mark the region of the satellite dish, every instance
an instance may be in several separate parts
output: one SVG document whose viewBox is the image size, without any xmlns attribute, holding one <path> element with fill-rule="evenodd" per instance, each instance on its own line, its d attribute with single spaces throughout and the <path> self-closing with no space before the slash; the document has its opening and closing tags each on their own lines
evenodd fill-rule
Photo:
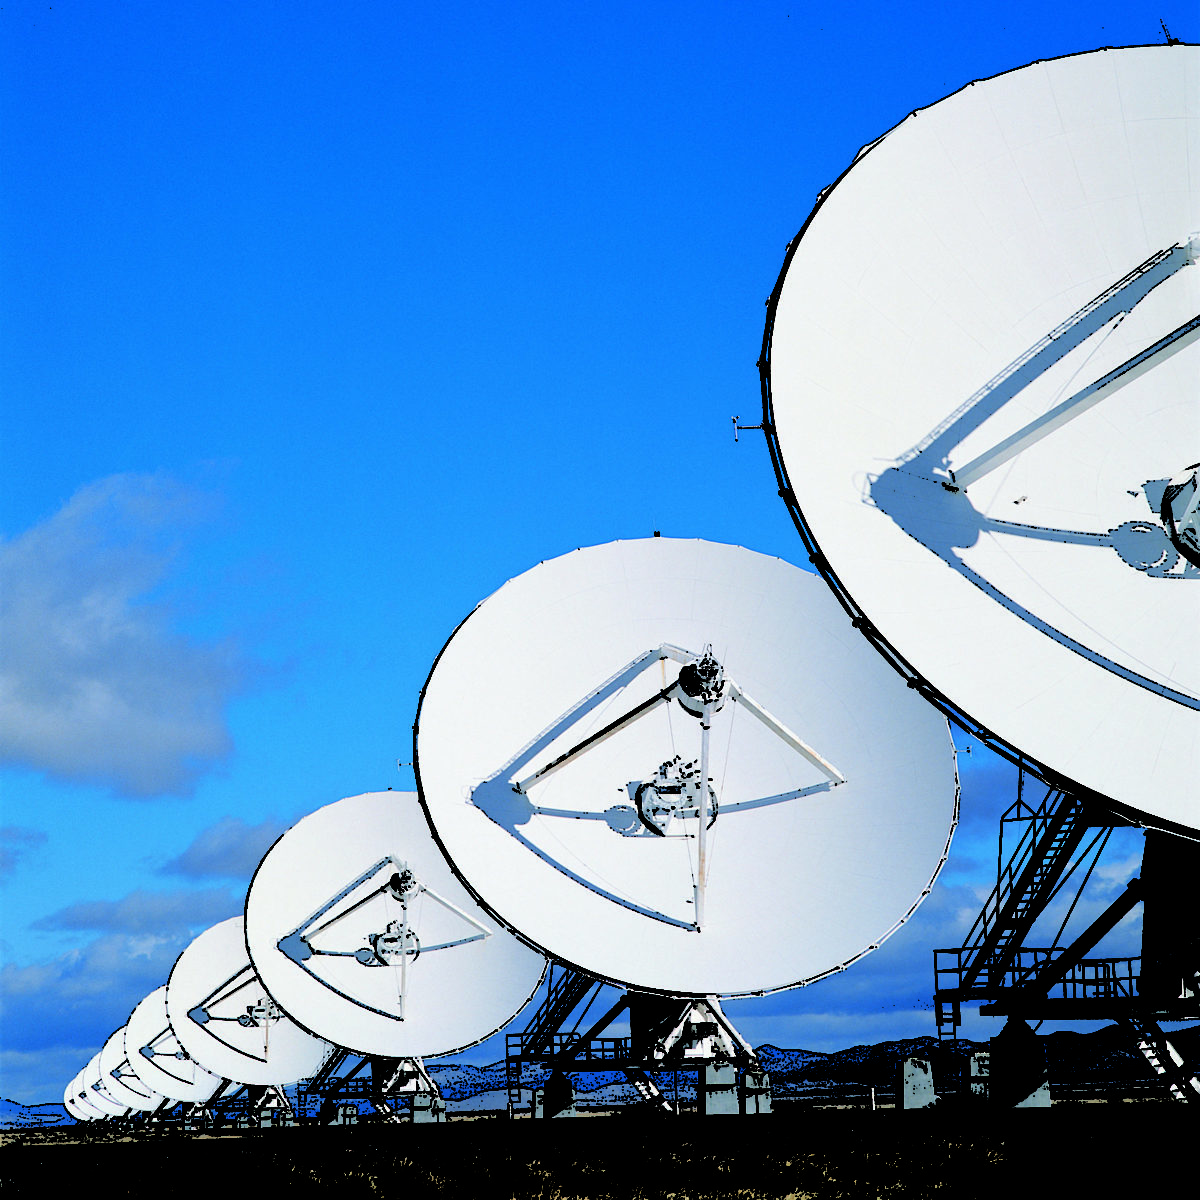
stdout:
<svg viewBox="0 0 1200 1200">
<path fill-rule="evenodd" d="M 127 1115 L 133 1106 L 118 1099 L 111 1091 L 102 1077 L 99 1051 L 88 1063 L 81 1074 L 82 1093 L 81 1099 L 108 1117 L 118 1117 Z"/>
<path fill-rule="evenodd" d="M 400 1058 L 451 1053 L 481 1041 L 503 1026 L 528 1002 L 541 980 L 547 963 L 485 913 L 455 876 L 432 839 L 415 794 L 385 791 L 346 798 L 308 815 L 279 839 L 258 867 L 248 894 L 246 912 L 247 944 L 254 967 L 270 994 L 300 1025 L 356 1053 Z"/>
<path fill-rule="evenodd" d="M 165 984 L 145 997 L 133 1011 L 125 1028 L 125 1055 L 144 1082 L 163 1096 L 178 1102 L 199 1103 L 211 1099 L 222 1086 L 222 1079 L 201 1067 L 183 1048 L 175 1034 L 167 1015 Z"/>
<path fill-rule="evenodd" d="M 153 1110 L 160 1105 L 164 1097 L 150 1087 L 138 1076 L 125 1051 L 125 1026 L 112 1033 L 101 1050 L 99 1060 L 100 1074 L 104 1090 L 128 1108 L 138 1110 Z"/>
<path fill-rule="evenodd" d="M 88 1099 L 88 1095 L 81 1070 L 75 1077 L 70 1086 L 70 1094 L 73 1105 L 78 1114 L 78 1119 L 85 1120 L 102 1120 L 113 1114 L 103 1110 Z"/>
<path fill-rule="evenodd" d="M 1200 827 L 1200 565 L 1195 463 L 1200 457 L 1200 179 L 1194 167 L 1200 128 L 1200 47 L 1171 45 L 1108 50 L 1042 62 L 975 84 L 910 117 L 864 151 L 821 200 L 791 247 L 771 303 L 764 358 L 765 420 L 783 490 L 817 566 L 871 639 L 908 679 L 981 735 L 1067 790 L 1104 796 L 1156 826 L 1185 832 Z"/>
<path fill-rule="evenodd" d="M 68 1084 L 64 1093 L 64 1104 L 68 1099 L 83 1113 L 76 1119 L 100 1119 L 104 1114 L 85 1101 L 85 1086 L 83 1082 L 83 1072 L 81 1069 Z"/>
<path fill-rule="evenodd" d="M 104 1114 L 84 1099 L 84 1086 L 82 1080 L 82 1072 L 79 1072 L 70 1082 L 64 1092 L 64 1106 L 70 1115 L 78 1121 L 90 1121 L 104 1118 Z"/>
<path fill-rule="evenodd" d="M 68 1084 L 64 1090 L 63 1097 L 63 1104 L 68 1114 L 78 1121 L 89 1119 L 82 1116 L 75 1110 L 75 1104 L 74 1089 L 76 1080 L 72 1079 Z"/>
<path fill-rule="evenodd" d="M 73 1095 L 69 1091 L 64 1093 L 64 1107 L 68 1114 L 75 1120 L 81 1122 L 94 1120 L 99 1115 L 93 1110 L 85 1110 L 80 1102 L 76 1101 Z"/>
<path fill-rule="evenodd" d="M 913 912 L 944 862 L 957 811 L 957 775 L 946 721 L 909 692 L 861 641 L 818 579 L 778 560 L 732 545 L 656 538 L 592 547 L 543 563 L 506 584 L 471 613 L 441 652 L 422 693 L 415 736 L 417 786 L 435 835 L 461 878 L 491 912 L 545 954 L 586 973 L 633 989 L 689 996 L 749 994 L 813 981 L 874 949 Z"/>
<path fill-rule="evenodd" d="M 198 936 L 179 957 L 169 977 L 166 996 L 168 1020 L 182 1048 L 208 1071 L 238 1083 L 255 1086 L 285 1085 L 315 1074 L 333 1048 L 299 1027 L 270 997 L 250 963 L 245 944 L 244 917 L 238 916 L 216 925 Z"/>
</svg>

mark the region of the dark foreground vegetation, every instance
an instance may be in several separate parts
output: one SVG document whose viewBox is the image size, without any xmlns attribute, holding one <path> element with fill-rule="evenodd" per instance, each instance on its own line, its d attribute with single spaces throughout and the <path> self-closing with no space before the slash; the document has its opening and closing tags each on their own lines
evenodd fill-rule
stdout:
<svg viewBox="0 0 1200 1200">
<path fill-rule="evenodd" d="M 481 1118 L 431 1126 L 295 1127 L 198 1135 L 167 1127 L 128 1134 L 87 1125 L 9 1133 L 0 1152 L 0 1196 L 45 1196 L 65 1188 L 115 1196 L 206 1196 L 258 1194 L 289 1196 L 440 1198 L 533 1197 L 598 1200 L 724 1200 L 741 1197 L 980 1197 L 1000 1188 L 1023 1197 L 1108 1192 L 1147 1168 L 1146 1153 L 1187 1156 L 1197 1115 L 1192 1105 L 1107 1104 L 995 1113 L 985 1108 L 907 1112 L 815 1111 L 787 1105 L 764 1117 L 665 1118 L 631 1113 L 544 1122 Z"/>
</svg>

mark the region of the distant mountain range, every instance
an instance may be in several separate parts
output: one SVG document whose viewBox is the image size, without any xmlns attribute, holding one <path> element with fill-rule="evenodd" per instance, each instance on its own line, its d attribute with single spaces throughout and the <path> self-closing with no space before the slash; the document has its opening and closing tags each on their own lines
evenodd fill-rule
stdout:
<svg viewBox="0 0 1200 1200">
<path fill-rule="evenodd" d="M 989 1043 L 964 1040 L 941 1042 L 933 1036 L 852 1047 L 832 1054 L 766 1045 L 755 1051 L 769 1075 L 773 1098 L 784 1100 L 829 1092 L 862 1093 L 874 1088 L 888 1093 L 896 1089 L 899 1066 L 908 1056 L 929 1060 L 938 1083 L 960 1079 L 972 1052 L 989 1050 Z M 1058 1032 L 1043 1036 L 1051 1084 L 1085 1086 L 1089 1084 L 1134 1085 L 1149 1080 L 1149 1068 L 1127 1034 L 1115 1025 L 1089 1033 Z M 452 1111 L 504 1109 L 507 1101 L 505 1063 L 499 1062 L 485 1066 L 431 1061 L 426 1065 Z M 578 1104 L 595 1107 L 635 1103 L 640 1096 L 620 1072 L 570 1073 Z M 74 1124 L 60 1104 L 26 1105 L 0 1098 L 0 1128 L 12 1129 Z M 1193 1054 L 1200 1048 L 1200 1026 L 1170 1034 L 1175 1043 Z M 546 1068 L 524 1067 L 520 1081 L 526 1091 L 543 1085 L 550 1073 Z M 688 1073 L 677 1080 L 680 1100 L 694 1099 L 693 1077 Z M 674 1098 L 676 1081 L 668 1072 L 658 1081 L 665 1092 Z"/>
<path fill-rule="evenodd" d="M 0 1128 L 7 1129 L 34 1128 L 70 1124 L 75 1123 L 65 1111 L 61 1104 L 24 1105 L 8 1099 L 0 1098 Z"/>
</svg>

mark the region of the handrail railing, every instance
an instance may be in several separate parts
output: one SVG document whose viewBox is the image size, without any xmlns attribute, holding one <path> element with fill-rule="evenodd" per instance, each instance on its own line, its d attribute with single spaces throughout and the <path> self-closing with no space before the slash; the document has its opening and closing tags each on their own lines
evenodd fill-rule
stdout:
<svg viewBox="0 0 1200 1200">
<path fill-rule="evenodd" d="M 532 1058 L 549 1060 L 558 1058 L 574 1050 L 593 1060 L 620 1061 L 629 1059 L 631 1052 L 631 1040 L 627 1038 L 593 1038 L 586 1042 L 576 1033 L 557 1033 L 549 1037 L 533 1038 L 524 1033 L 506 1035 L 506 1052 L 509 1060 Z"/>
<path fill-rule="evenodd" d="M 1062 954 L 1067 947 L 1023 947 L 1016 952 L 1008 968 L 1001 977 L 976 986 L 963 985 L 962 980 L 968 969 L 969 947 L 935 949 L 935 988 L 939 996 L 959 1000 L 987 998 L 1006 988 L 1036 990 L 1038 973 Z M 1065 975 L 1047 988 L 1045 995 L 1069 999 L 1132 999 L 1137 997 L 1141 956 L 1118 958 L 1082 958 L 1069 969 Z"/>
</svg>

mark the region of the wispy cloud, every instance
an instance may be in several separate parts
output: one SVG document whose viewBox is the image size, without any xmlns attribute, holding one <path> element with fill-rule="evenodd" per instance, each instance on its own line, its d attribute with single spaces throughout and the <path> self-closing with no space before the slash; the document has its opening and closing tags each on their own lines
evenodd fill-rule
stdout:
<svg viewBox="0 0 1200 1200">
<path fill-rule="evenodd" d="M 271 846 L 287 828 L 282 823 L 268 820 L 252 826 L 234 816 L 227 816 L 201 832 L 184 851 L 161 868 L 161 873 L 192 878 L 233 878 L 248 881 Z"/>
<path fill-rule="evenodd" d="M 165 892 L 136 891 L 116 901 L 102 900 L 76 902 L 31 923 L 32 928 L 46 930 L 90 931 L 150 936 L 157 938 L 201 930 L 239 913 L 243 907 L 244 899 L 224 887 L 200 890 L 180 890 Z"/>
<path fill-rule="evenodd" d="M 195 521 L 205 502 L 199 494 L 163 476 L 116 475 L 84 487 L 53 517 L 0 546 L 0 621 L 6 632 L 0 652 L 0 763 L 31 767 L 62 779 L 104 784 L 127 796 L 189 793 L 198 776 L 231 753 L 224 707 L 243 676 L 238 655 L 230 643 L 195 641 L 174 629 L 172 606 L 155 591 L 167 575 L 181 530 Z"/>
<path fill-rule="evenodd" d="M 69 1040 L 62 1044 L 26 1051 L 0 1049 L 0 1097 L 26 1104 L 60 1103 L 65 1087 L 99 1049 L 99 1045 L 88 1045 Z"/>
<path fill-rule="evenodd" d="M 44 831 L 22 827 L 9 825 L 0 827 L 0 881 L 7 879 L 13 872 L 21 858 L 29 851 L 44 843 L 47 839 L 47 835 Z"/>
<path fill-rule="evenodd" d="M 136 891 L 118 900 L 75 903 L 35 922 L 35 928 L 80 933 L 79 944 L 49 960 L 25 965 L 7 964 L 0 967 L 0 1027 L 5 1031 L 0 1094 L 27 1102 L 55 1100 L 70 1079 L 147 994 L 166 983 L 178 957 L 199 932 L 242 911 L 243 898 L 228 888 L 158 892 Z M 37 1063 L 46 1071 L 65 1057 L 70 1058 L 60 1078 L 38 1077 Z M 64 1057 L 64 1048 L 81 1046 L 89 1049 Z"/>
<path fill-rule="evenodd" d="M 97 1050 L 112 1031 L 122 1026 L 140 1000 L 167 981 L 171 968 L 190 940 L 186 932 L 157 938 L 109 934 L 46 962 L 22 966 L 7 964 L 0 968 L 0 1021 L 5 1031 L 5 1051 L 25 1052 L 65 1045 L 93 1045 Z M 69 1075 L 60 1080 L 44 1080 L 40 1098 L 52 1099 L 69 1080 Z M 74 1067 L 74 1071 L 86 1064 L 86 1057 Z"/>
</svg>

